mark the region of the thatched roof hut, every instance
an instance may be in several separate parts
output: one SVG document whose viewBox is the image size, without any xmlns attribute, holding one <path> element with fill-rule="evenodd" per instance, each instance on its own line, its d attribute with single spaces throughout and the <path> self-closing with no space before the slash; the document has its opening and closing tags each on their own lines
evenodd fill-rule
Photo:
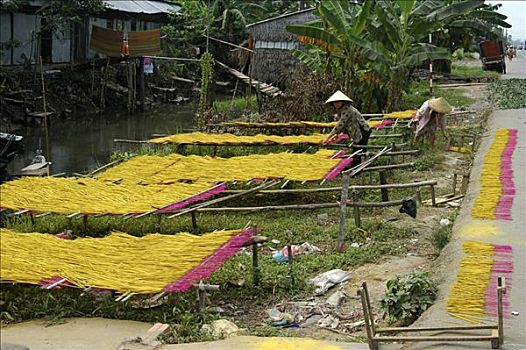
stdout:
<svg viewBox="0 0 526 350">
<path fill-rule="evenodd" d="M 314 20 L 318 18 L 314 13 L 314 8 L 309 8 L 304 10 L 268 19 L 248 25 L 247 26 L 248 31 L 255 41 L 256 58 L 253 70 L 253 75 L 254 79 L 283 87 L 288 79 L 296 69 L 299 62 L 295 57 L 291 55 L 290 50 L 294 48 L 301 48 L 300 43 L 296 40 L 295 35 L 286 31 L 286 25 L 301 24 Z"/>
</svg>

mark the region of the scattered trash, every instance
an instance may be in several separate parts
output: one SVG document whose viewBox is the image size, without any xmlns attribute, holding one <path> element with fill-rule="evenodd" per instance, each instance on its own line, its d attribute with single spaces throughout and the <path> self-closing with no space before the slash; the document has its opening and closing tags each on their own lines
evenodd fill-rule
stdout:
<svg viewBox="0 0 526 350">
<path fill-rule="evenodd" d="M 303 327 L 310 327 L 317 324 L 322 318 L 322 316 L 317 314 L 316 314 L 307 318 L 302 324 Z"/>
<path fill-rule="evenodd" d="M 365 320 L 361 320 L 353 323 L 347 324 L 344 325 L 349 329 L 347 330 L 351 331 L 364 325 L 365 325 Z"/>
<path fill-rule="evenodd" d="M 319 327 L 326 328 L 336 329 L 338 326 L 340 322 L 337 318 L 331 315 L 329 315 L 319 321 L 318 324 Z"/>
<path fill-rule="evenodd" d="M 337 291 L 331 295 L 326 301 L 329 305 L 336 308 L 337 307 L 348 297 L 347 294 L 342 291 Z"/>
<path fill-rule="evenodd" d="M 443 227 L 445 227 L 449 225 L 450 224 L 450 220 L 446 218 L 447 219 L 441 219 L 440 221 L 440 225 Z"/>
<path fill-rule="evenodd" d="M 328 289 L 335 285 L 346 281 L 350 278 L 351 274 L 347 272 L 340 269 L 334 269 L 329 271 L 328 271 L 321 274 L 310 280 L 317 287 L 315 291 L 316 294 L 321 295 L 326 293 Z"/>
<path fill-rule="evenodd" d="M 416 201 L 414 198 L 410 197 L 405 197 L 402 201 L 402 206 L 399 210 L 400 213 L 405 213 L 409 215 L 414 218 L 416 218 L 417 214 L 417 210 Z"/>
<path fill-rule="evenodd" d="M 299 245 L 291 245 L 291 249 L 293 257 L 302 254 L 308 254 L 316 252 L 321 252 L 321 249 L 314 245 L 313 245 L 308 242 L 304 242 L 303 244 Z M 279 251 L 275 251 L 272 256 L 274 260 L 280 263 L 284 263 L 288 262 L 288 249 L 286 245 Z"/>
<path fill-rule="evenodd" d="M 419 256 L 415 253 L 410 252 L 405 255 L 409 257 L 415 256 Z"/>
<path fill-rule="evenodd" d="M 232 335 L 240 331 L 239 327 L 232 322 L 225 319 L 222 319 L 211 322 L 212 334 L 213 335 L 217 337 L 226 336 Z"/>
<path fill-rule="evenodd" d="M 276 239 L 272 239 L 271 242 L 271 243 L 276 244 L 280 244 L 281 242 L 280 241 Z"/>
<path fill-rule="evenodd" d="M 448 207 L 452 207 L 457 208 L 461 206 L 459 205 L 461 205 L 459 201 L 450 201 L 452 202 L 448 202 L 447 205 Z"/>
<path fill-rule="evenodd" d="M 230 280 L 227 282 L 229 285 L 237 287 L 241 287 L 245 284 L 245 280 L 242 278 L 237 278 L 239 279 L 234 279 Z"/>
<path fill-rule="evenodd" d="M 305 242 L 300 246 L 304 253 L 306 254 L 318 252 L 321 252 L 321 249 L 316 246 L 309 243 L 309 242 Z"/>
<path fill-rule="evenodd" d="M 519 316 L 519 312 L 515 311 L 513 311 L 510 313 L 514 316 Z"/>
<path fill-rule="evenodd" d="M 323 214 L 318 214 L 317 217 L 318 221 L 323 222 L 324 222 L 328 221 L 329 217 L 327 213 L 321 213 Z"/>
<path fill-rule="evenodd" d="M 360 244 L 355 242 L 351 244 L 351 247 L 354 248 L 360 248 Z"/>
<path fill-rule="evenodd" d="M 283 320 L 283 316 L 282 312 L 281 312 L 275 308 L 271 308 L 273 309 L 267 309 L 266 311 L 272 321 L 279 321 Z"/>
<path fill-rule="evenodd" d="M 73 237 L 72 231 L 70 230 L 65 230 L 64 232 L 57 234 L 55 234 L 55 237 L 65 239 L 72 239 Z"/>
<path fill-rule="evenodd" d="M 213 331 L 212 327 L 208 324 L 203 324 L 200 330 L 201 333 L 211 335 Z"/>
<path fill-rule="evenodd" d="M 225 310 L 222 308 L 218 306 L 214 307 L 212 307 L 208 309 L 210 312 L 220 314 L 224 313 Z"/>
<path fill-rule="evenodd" d="M 288 257 L 287 259 L 281 251 L 275 251 L 272 256 L 272 257 L 276 262 L 281 263 L 287 263 L 288 261 Z"/>
<path fill-rule="evenodd" d="M 420 240 L 418 239 L 412 239 L 409 241 L 413 244 L 415 244 Z"/>
</svg>

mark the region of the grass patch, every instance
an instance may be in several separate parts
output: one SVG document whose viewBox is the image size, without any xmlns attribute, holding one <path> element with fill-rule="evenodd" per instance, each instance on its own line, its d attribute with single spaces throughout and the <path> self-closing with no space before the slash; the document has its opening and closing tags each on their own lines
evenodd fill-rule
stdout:
<svg viewBox="0 0 526 350">
<path fill-rule="evenodd" d="M 212 275 L 208 282 L 223 286 L 221 293 L 212 293 L 210 305 L 233 305 L 253 308 L 275 304 L 284 298 L 311 296 L 312 287 L 307 281 L 317 273 L 336 268 L 346 269 L 366 263 L 377 261 L 383 256 L 405 254 L 406 248 L 400 241 L 416 236 L 416 232 L 411 229 L 399 228 L 388 222 L 364 220 L 362 229 L 349 225 L 347 236 L 350 241 L 363 243 L 360 248 L 348 248 L 342 254 L 336 250 L 338 232 L 337 215 L 336 211 L 326 211 L 330 218 L 322 223 L 310 212 L 291 211 L 285 215 L 275 212 L 253 214 L 215 215 L 202 213 L 198 215 L 199 232 L 209 232 L 218 228 L 239 228 L 250 222 L 264 228 L 263 235 L 281 242 L 273 247 L 279 250 L 290 241 L 286 230 L 292 230 L 293 236 L 291 243 L 298 244 L 307 241 L 318 246 L 324 251 L 320 254 L 302 255 L 295 259 L 293 273 L 295 282 L 292 286 L 288 265 L 273 261 L 270 247 L 264 247 L 260 256 L 261 286 L 255 287 L 252 280 L 251 255 L 242 252 L 231 259 Z M 214 315 L 196 313 L 195 293 L 172 294 L 164 305 L 153 309 L 133 309 L 131 302 L 117 303 L 111 295 L 98 299 L 82 294 L 81 290 L 70 288 L 59 290 L 43 291 L 36 286 L 16 285 L 3 285 L 0 296 L 8 313 L 17 321 L 39 318 L 55 320 L 66 317 L 101 317 L 178 324 L 180 328 L 176 335 L 169 336 L 169 342 L 180 342 L 203 340 L 204 335 L 198 332 L 200 325 L 213 319 Z M 155 231 L 156 218 L 147 218 L 126 220 L 115 217 L 90 218 L 87 229 L 83 227 L 82 220 L 69 220 L 63 216 L 37 218 L 34 228 L 27 217 L 8 218 L 5 223 L 7 227 L 20 231 L 60 232 L 67 228 L 72 230 L 75 236 L 102 236 L 113 230 L 121 230 L 138 236 Z M 182 231 L 191 231 L 191 218 L 185 217 L 176 220 L 163 220 L 160 233 L 169 234 Z M 256 333 L 264 333 L 269 330 L 259 329 Z"/>
<path fill-rule="evenodd" d="M 464 108 L 469 106 L 475 102 L 473 98 L 463 95 L 464 89 L 458 88 L 444 89 L 435 87 L 431 96 L 429 93 L 429 82 L 425 80 L 420 81 L 414 81 L 412 82 L 408 91 L 403 93 L 401 110 L 410 109 L 417 109 L 427 100 L 432 97 L 444 97 L 449 103 L 451 105 L 455 107 Z"/>
<path fill-rule="evenodd" d="M 453 224 L 458 214 L 458 210 L 455 210 L 448 218 L 450 224 L 446 226 L 440 226 L 439 230 L 434 231 L 431 237 L 431 242 L 433 246 L 436 250 L 439 255 L 442 250 L 450 241 L 452 234 Z"/>
<path fill-rule="evenodd" d="M 218 114 L 235 115 L 240 116 L 247 113 L 257 113 L 258 109 L 257 97 L 252 94 L 251 98 L 245 97 L 239 97 L 234 99 L 224 100 L 218 100 L 214 101 L 213 106 L 213 111 Z"/>
<path fill-rule="evenodd" d="M 501 75 L 500 73 L 492 71 L 486 71 L 482 69 L 482 67 L 475 66 L 459 65 L 452 65 L 451 75 L 456 77 L 475 78 L 487 78 L 495 80 L 499 79 Z"/>
<path fill-rule="evenodd" d="M 441 163 L 445 158 L 444 151 L 438 150 L 437 149 L 433 150 L 428 150 L 426 149 L 418 158 L 415 162 L 415 169 L 419 171 L 428 170 L 433 169 L 437 165 Z"/>
</svg>

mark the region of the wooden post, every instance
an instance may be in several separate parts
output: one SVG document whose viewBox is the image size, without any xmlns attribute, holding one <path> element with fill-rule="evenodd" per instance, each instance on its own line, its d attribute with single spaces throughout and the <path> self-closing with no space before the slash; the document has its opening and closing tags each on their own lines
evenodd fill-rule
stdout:
<svg viewBox="0 0 526 350">
<path fill-rule="evenodd" d="M 199 287 L 197 291 L 198 297 L 198 310 L 199 312 L 203 312 L 205 306 L 206 296 L 206 290 L 200 288 Z"/>
<path fill-rule="evenodd" d="M 295 284 L 295 280 L 293 268 L 293 259 L 294 261 L 292 250 L 292 232 L 289 230 L 287 230 L 289 243 L 287 246 L 288 260 L 289 270 L 289 274 L 291 282 L 291 289 L 294 288 Z"/>
<path fill-rule="evenodd" d="M 49 135 L 48 121 L 46 97 L 45 83 L 44 76 L 42 57 L 40 56 L 41 79 L 42 92 L 43 98 L 43 107 L 44 117 L 43 115 L 45 132 L 46 146 L 46 156 L 48 161 L 51 161 L 51 153 Z"/>
<path fill-rule="evenodd" d="M 193 230 L 196 231 L 198 230 L 198 228 L 196 216 L 196 212 L 195 211 L 191 213 L 192 227 Z"/>
<path fill-rule="evenodd" d="M 356 207 L 353 207 L 354 219 L 356 227 L 361 228 L 361 221 L 360 214 L 360 210 L 358 206 L 354 206 Z M 353 203 L 354 201 L 355 203 L 359 201 L 358 195 L 358 191 L 354 190 L 352 190 Z"/>
<path fill-rule="evenodd" d="M 144 57 L 140 57 L 139 60 L 139 71 L 138 80 L 139 90 L 140 110 L 142 111 L 144 110 L 145 98 L 145 84 L 144 63 Z"/>
<path fill-rule="evenodd" d="M 90 97 L 92 100 L 94 96 L 94 92 L 95 76 L 95 59 L 93 59 L 92 64 L 93 62 L 92 66 L 91 83 Z"/>
<path fill-rule="evenodd" d="M 369 314 L 369 310 L 365 294 L 366 292 L 364 288 L 366 282 L 362 283 L 362 287 L 358 289 L 358 293 L 360 297 L 363 311 L 364 314 L 365 326 L 370 350 L 378 350 L 378 342 L 374 340 L 374 335 L 372 327 L 373 320 L 371 315 Z"/>
<path fill-rule="evenodd" d="M 259 286 L 260 284 L 260 275 L 258 259 L 258 244 L 255 240 L 252 244 L 252 259 L 253 279 L 253 285 L 255 286 Z"/>
<path fill-rule="evenodd" d="M 431 196 L 431 202 L 433 207 L 436 207 L 437 206 L 436 201 L 435 190 L 434 185 L 432 185 L 430 186 Z"/>
<path fill-rule="evenodd" d="M 83 223 L 84 231 L 87 231 L 88 221 L 88 217 L 87 215 L 83 215 Z"/>
<path fill-rule="evenodd" d="M 453 176 L 452 190 L 453 196 L 456 194 L 457 181 L 457 177 L 458 177 L 457 173 L 454 173 Z"/>
<path fill-rule="evenodd" d="M 419 205 L 423 204 L 422 203 L 422 200 L 421 189 L 419 186 L 416 190 L 416 198 Z"/>
<path fill-rule="evenodd" d="M 379 174 L 380 180 L 380 184 L 383 185 L 387 184 L 386 173 L 386 171 L 380 171 Z M 381 192 L 382 201 L 389 201 L 388 190 L 387 188 L 383 188 L 382 187 Z"/>
<path fill-rule="evenodd" d="M 156 230 L 156 231 L 158 234 L 161 230 L 161 225 L 162 215 L 159 214 L 157 217 Z"/>
<path fill-rule="evenodd" d="M 503 343 L 503 336 L 504 338 L 503 329 L 503 294 L 506 294 L 505 279 L 502 277 L 498 277 L 497 298 L 498 298 L 497 302 L 498 310 L 498 330 L 499 342 L 501 346 Z"/>
<path fill-rule="evenodd" d="M 31 213 L 29 214 L 31 222 L 31 223 L 34 228 L 35 225 L 35 219 L 33 213 Z"/>
<path fill-rule="evenodd" d="M 466 194 L 469 183 L 469 180 L 470 176 L 469 172 L 464 174 L 463 175 L 461 183 L 460 193 L 462 194 Z"/>
<path fill-rule="evenodd" d="M 100 112 L 99 110 L 100 114 L 105 107 L 105 97 L 107 78 L 110 63 L 110 59 L 108 56 L 107 61 L 107 62 L 105 67 L 103 67 L 103 71 L 101 84 L 100 103 Z"/>
<path fill-rule="evenodd" d="M 252 86 L 253 65 L 253 59 L 254 53 L 250 53 L 250 57 L 249 76 L 248 93 L 248 97 L 247 106 L 249 110 L 251 107 Z"/>
<path fill-rule="evenodd" d="M 344 250 L 345 236 L 346 225 L 347 215 L 347 207 L 348 193 L 350 182 L 350 173 L 346 171 L 343 175 L 341 196 L 340 205 L 340 217 L 339 232 L 338 249 L 340 252 Z"/>
<path fill-rule="evenodd" d="M 132 65 L 130 60 L 126 61 L 127 67 L 127 77 L 128 95 L 128 99 L 127 106 L 128 112 L 132 112 L 133 94 L 133 78 Z"/>
</svg>

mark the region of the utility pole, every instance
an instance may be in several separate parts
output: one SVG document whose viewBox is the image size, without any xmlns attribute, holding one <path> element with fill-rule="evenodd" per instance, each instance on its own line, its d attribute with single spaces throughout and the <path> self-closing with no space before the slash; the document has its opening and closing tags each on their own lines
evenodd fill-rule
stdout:
<svg viewBox="0 0 526 350">
<path fill-rule="evenodd" d="M 429 90 L 430 96 L 432 95 L 433 91 L 433 62 L 434 61 L 430 60 L 429 71 L 429 83 L 430 81 Z M 432 35 L 430 32 L 429 37 L 429 43 L 431 46 L 432 42 Z"/>
</svg>

